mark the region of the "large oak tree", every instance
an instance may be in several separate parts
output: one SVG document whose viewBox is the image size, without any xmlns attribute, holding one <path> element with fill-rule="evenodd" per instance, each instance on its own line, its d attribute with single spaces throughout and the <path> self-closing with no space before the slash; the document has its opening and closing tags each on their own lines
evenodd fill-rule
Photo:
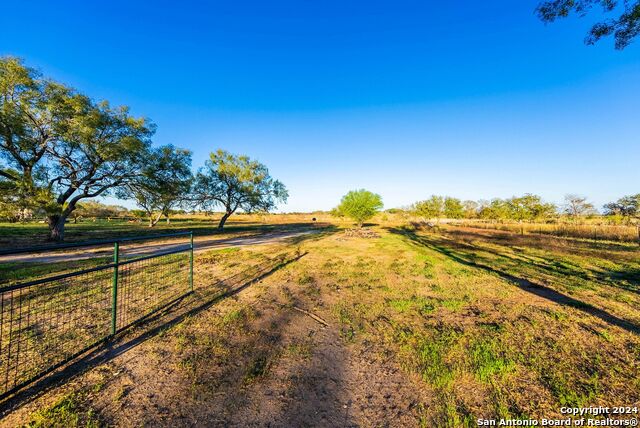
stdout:
<svg viewBox="0 0 640 428">
<path fill-rule="evenodd" d="M 70 88 L 42 77 L 36 70 L 26 67 L 20 60 L 13 58 L 0 58 L 0 156 L 0 177 L 12 183 L 25 205 L 46 212 L 51 240 L 63 240 L 65 222 L 81 200 L 109 194 L 138 175 L 147 156 L 154 127 L 148 120 L 131 117 L 126 107 L 113 108 L 106 102 L 98 103 Z"/>
</svg>

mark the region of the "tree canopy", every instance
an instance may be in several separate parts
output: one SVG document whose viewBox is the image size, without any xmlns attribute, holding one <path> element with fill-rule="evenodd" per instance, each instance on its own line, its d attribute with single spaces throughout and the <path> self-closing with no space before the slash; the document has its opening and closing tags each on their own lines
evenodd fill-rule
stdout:
<svg viewBox="0 0 640 428">
<path fill-rule="evenodd" d="M 489 202 L 485 201 L 466 201 L 462 202 L 457 198 L 433 195 L 428 199 L 414 203 L 411 209 L 415 215 L 428 219 L 435 219 L 446 218 L 450 219 L 471 218 L 477 217 L 486 219 L 499 220 L 511 219 L 519 221 L 528 220 L 528 221 L 555 215 L 556 211 L 555 205 L 544 202 L 540 196 L 529 194 L 523 196 L 506 199 L 494 199 Z"/>
<path fill-rule="evenodd" d="M 112 107 L 106 102 L 95 103 L 89 98 L 63 85 L 44 78 L 35 70 L 27 67 L 15 58 L 0 58 L 0 153 L 2 157 L 0 175 L 14 186 L 23 204 L 46 211 L 52 240 L 62 240 L 64 236 L 64 225 L 67 218 L 81 200 L 109 194 L 138 175 L 151 143 L 150 138 L 156 128 L 146 119 L 131 117 L 127 107 Z"/>
<path fill-rule="evenodd" d="M 506 201 L 509 210 L 510 218 L 516 220 L 521 221 L 525 220 L 529 221 L 551 216 L 556 213 L 556 206 L 553 204 L 544 202 L 540 196 L 531 194 L 525 194 L 524 196 L 511 198 Z"/>
<path fill-rule="evenodd" d="M 153 228 L 164 214 L 168 220 L 171 210 L 189 199 L 189 193 L 192 185 L 191 162 L 191 152 L 187 150 L 176 148 L 170 144 L 151 150 L 141 169 L 140 173 L 126 184 L 118 193 L 120 197 L 136 200 L 137 205 L 143 209 L 149 218 L 149 226 Z"/>
<path fill-rule="evenodd" d="M 421 217 L 428 219 L 439 218 L 443 217 L 445 207 L 444 202 L 444 198 L 441 196 L 432 195 L 429 199 L 421 201 L 416 202 L 413 206 L 413 210 L 415 214 Z"/>
<path fill-rule="evenodd" d="M 265 165 L 244 155 L 235 155 L 220 149 L 211 154 L 205 166 L 196 175 L 193 193 L 193 202 L 207 211 L 220 206 L 224 212 L 217 228 L 222 229 L 228 217 L 239 209 L 246 212 L 267 212 L 276 208 L 278 203 L 285 203 L 288 197 L 288 192 L 283 184 L 270 176 L 268 169 Z"/>
<path fill-rule="evenodd" d="M 381 196 L 379 195 L 364 189 L 350 191 L 342 197 L 341 201 L 335 211 L 341 215 L 347 216 L 352 219 L 357 223 L 358 227 L 362 227 L 363 223 L 374 216 L 379 211 L 383 208 L 383 204 Z"/>
<path fill-rule="evenodd" d="M 625 196 L 619 199 L 615 202 L 609 203 L 604 206 L 605 214 L 610 215 L 618 215 L 624 217 L 640 217 L 640 193 L 633 195 Z"/>
<path fill-rule="evenodd" d="M 573 12 L 583 17 L 594 7 L 599 6 L 606 13 L 614 13 L 618 16 L 593 24 L 585 39 L 585 43 L 593 44 L 604 37 L 613 35 L 616 49 L 625 49 L 640 32 L 640 1 L 636 0 L 548 0 L 540 3 L 535 11 L 544 22 L 552 22 L 559 18 L 565 18 Z"/>
<path fill-rule="evenodd" d="M 595 213 L 595 209 L 592 203 L 588 202 L 587 198 L 583 196 L 573 194 L 569 194 L 565 196 L 564 203 L 564 212 L 569 215 L 575 218 L 576 217 L 587 215 Z"/>
<path fill-rule="evenodd" d="M 465 213 L 465 207 L 459 199 L 451 197 L 445 197 L 444 202 L 444 213 L 445 217 L 452 219 L 456 219 L 463 218 Z"/>
<path fill-rule="evenodd" d="M 501 220 L 510 218 L 511 211 L 508 202 L 505 200 L 496 198 L 489 201 L 491 202 L 481 204 L 478 214 L 480 218 L 492 220 Z"/>
</svg>

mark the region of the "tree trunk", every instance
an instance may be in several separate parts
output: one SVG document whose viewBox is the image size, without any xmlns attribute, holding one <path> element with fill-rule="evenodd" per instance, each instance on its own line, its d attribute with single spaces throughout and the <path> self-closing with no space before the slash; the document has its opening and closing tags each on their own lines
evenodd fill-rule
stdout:
<svg viewBox="0 0 640 428">
<path fill-rule="evenodd" d="M 162 213 L 159 213 L 154 220 L 153 215 L 150 215 L 150 222 L 149 227 L 153 227 L 158 223 L 162 216 Z"/>
<path fill-rule="evenodd" d="M 220 220 L 220 221 L 218 225 L 218 230 L 223 230 L 224 225 L 225 223 L 232 213 L 230 212 L 225 212 L 225 213 Z"/>
<path fill-rule="evenodd" d="M 66 216 L 56 214 L 50 215 L 47 218 L 49 229 L 49 236 L 48 240 L 51 241 L 60 242 L 64 240 L 64 229 L 66 220 Z"/>
</svg>

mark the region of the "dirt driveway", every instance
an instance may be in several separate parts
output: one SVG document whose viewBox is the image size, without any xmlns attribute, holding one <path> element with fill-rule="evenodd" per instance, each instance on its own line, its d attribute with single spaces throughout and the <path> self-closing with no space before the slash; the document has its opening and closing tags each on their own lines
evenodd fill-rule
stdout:
<svg viewBox="0 0 640 428">
<path fill-rule="evenodd" d="M 304 230 L 284 231 L 239 236 L 228 238 L 205 236 L 194 237 L 194 252 L 200 252 L 213 249 L 219 249 L 277 243 L 312 234 L 319 233 L 320 229 L 308 229 Z M 111 257 L 113 250 L 113 246 L 109 244 L 95 247 L 89 249 L 65 251 L 63 250 L 42 252 L 35 255 L 29 253 L 0 256 L 0 263 L 50 263 L 74 261 L 103 257 Z M 128 258 L 152 255 L 167 252 L 188 248 L 188 236 L 177 239 L 156 241 L 151 243 L 149 241 L 143 242 L 131 242 L 120 246 L 120 257 L 124 259 Z"/>
</svg>

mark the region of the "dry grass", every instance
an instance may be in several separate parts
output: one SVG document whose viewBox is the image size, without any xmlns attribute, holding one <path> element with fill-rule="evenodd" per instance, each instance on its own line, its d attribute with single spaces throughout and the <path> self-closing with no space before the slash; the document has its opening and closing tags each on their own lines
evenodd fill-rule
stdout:
<svg viewBox="0 0 640 428">
<path fill-rule="evenodd" d="M 540 234 L 585 239 L 617 241 L 622 242 L 640 242 L 640 233 L 638 226 L 630 225 L 615 225 L 592 221 L 587 223 L 556 222 L 550 223 L 504 223 L 466 220 L 457 223 L 462 226 L 485 229 L 507 231 L 522 234 Z"/>
</svg>

